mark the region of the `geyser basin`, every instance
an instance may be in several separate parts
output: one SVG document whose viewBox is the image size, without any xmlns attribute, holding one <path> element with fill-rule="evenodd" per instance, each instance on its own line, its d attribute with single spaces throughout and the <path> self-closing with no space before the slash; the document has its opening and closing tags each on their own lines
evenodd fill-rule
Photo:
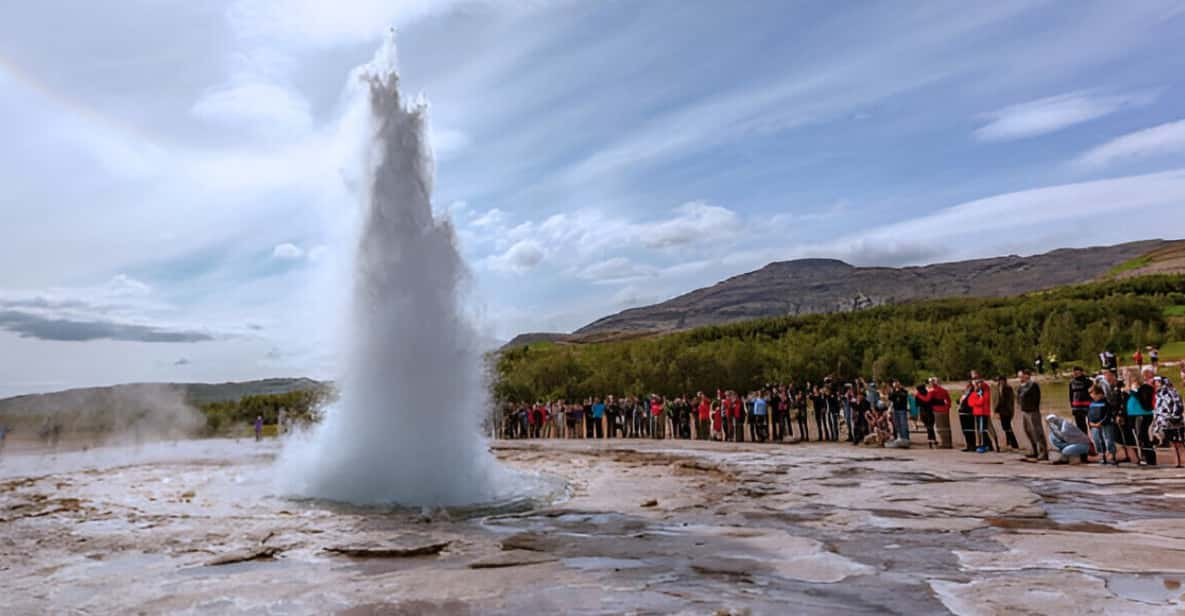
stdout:
<svg viewBox="0 0 1185 616">
<path fill-rule="evenodd" d="M 352 292 L 342 355 L 346 362 L 341 384 L 341 398 L 309 438 L 290 442 L 279 462 L 284 493 L 361 504 L 396 504 L 408 506 L 465 506 L 521 498 L 526 482 L 514 479 L 496 463 L 478 427 L 487 402 L 475 332 L 460 308 L 459 285 L 466 273 L 450 222 L 434 218 L 431 205 L 433 162 L 427 139 L 427 103 L 406 104 L 400 92 L 393 36 L 389 36 L 371 63 L 354 72 L 358 104 L 369 105 L 367 180 L 353 251 Z"/>
</svg>

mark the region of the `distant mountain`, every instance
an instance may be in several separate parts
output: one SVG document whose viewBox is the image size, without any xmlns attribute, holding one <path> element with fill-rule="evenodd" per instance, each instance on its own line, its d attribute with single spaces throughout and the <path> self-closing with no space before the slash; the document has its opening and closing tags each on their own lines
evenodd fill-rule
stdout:
<svg viewBox="0 0 1185 616">
<path fill-rule="evenodd" d="M 531 334 L 537 338 L 555 341 L 577 341 L 643 333 L 671 331 L 764 317 L 839 312 L 914 300 L 960 296 L 977 297 L 1010 296 L 1109 277 L 1124 277 L 1148 273 L 1185 272 L 1185 241 L 1150 240 L 1110 246 L 1075 249 L 1061 249 L 1039 255 L 1023 257 L 1015 255 L 914 267 L 857 267 L 835 259 L 804 259 L 772 263 L 756 271 L 743 274 L 658 304 L 626 310 L 591 323 L 570 335 Z"/>
<path fill-rule="evenodd" d="M 247 382 L 207 383 L 139 383 L 100 387 L 74 389 L 51 393 L 17 396 L 0 400 L 0 419 L 19 421 L 48 416 L 78 418 L 87 424 L 109 422 L 114 418 L 125 418 L 156 414 L 172 415 L 177 417 L 192 416 L 194 407 L 213 402 L 237 400 L 248 395 L 277 394 L 323 387 L 329 385 L 307 378 L 275 378 Z"/>
</svg>

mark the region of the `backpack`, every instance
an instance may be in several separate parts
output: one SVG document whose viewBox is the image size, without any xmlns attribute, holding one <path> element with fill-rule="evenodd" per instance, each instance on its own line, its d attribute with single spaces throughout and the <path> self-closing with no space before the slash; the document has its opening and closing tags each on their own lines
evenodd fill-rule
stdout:
<svg viewBox="0 0 1185 616">
<path fill-rule="evenodd" d="M 1169 385 L 1165 384 L 1157 395 L 1155 416 L 1169 428 L 1179 428 L 1185 426 L 1185 408 L 1178 392 Z"/>
</svg>

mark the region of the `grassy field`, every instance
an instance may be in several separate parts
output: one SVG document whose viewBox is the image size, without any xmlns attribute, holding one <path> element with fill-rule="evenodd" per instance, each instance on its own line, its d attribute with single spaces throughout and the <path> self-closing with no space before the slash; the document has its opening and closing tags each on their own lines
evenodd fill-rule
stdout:
<svg viewBox="0 0 1185 616">
<path fill-rule="evenodd" d="M 1185 341 L 1178 341 L 1165 344 L 1160 349 L 1160 357 L 1162 362 L 1169 361 L 1179 361 L 1185 359 Z"/>
<path fill-rule="evenodd" d="M 1121 274 L 1148 266 L 1152 263 L 1152 257 L 1146 254 L 1145 256 L 1137 257 L 1113 267 L 1106 275 L 1107 278 L 1113 278 Z"/>
</svg>

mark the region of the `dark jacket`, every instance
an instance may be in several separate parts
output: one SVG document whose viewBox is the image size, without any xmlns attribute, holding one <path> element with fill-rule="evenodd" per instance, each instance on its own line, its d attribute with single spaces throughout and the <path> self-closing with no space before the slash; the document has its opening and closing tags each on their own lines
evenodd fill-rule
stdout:
<svg viewBox="0 0 1185 616">
<path fill-rule="evenodd" d="M 1089 392 L 1092 385 L 1091 379 L 1084 375 L 1083 376 L 1072 378 L 1069 383 L 1069 400 L 1072 408 L 1076 411 L 1085 411 L 1090 405 L 1092 401 Z"/>
<path fill-rule="evenodd" d="M 1041 391 L 1039 385 L 1034 381 L 1031 380 L 1026 383 L 1022 383 L 1017 390 L 1020 406 L 1022 412 L 1040 412 L 1041 398 Z"/>
<path fill-rule="evenodd" d="M 1012 418 L 1015 413 L 1015 394 L 1013 388 L 1006 383 L 1000 387 L 999 393 L 994 402 L 994 410 L 995 414 L 1005 420 Z"/>
</svg>

